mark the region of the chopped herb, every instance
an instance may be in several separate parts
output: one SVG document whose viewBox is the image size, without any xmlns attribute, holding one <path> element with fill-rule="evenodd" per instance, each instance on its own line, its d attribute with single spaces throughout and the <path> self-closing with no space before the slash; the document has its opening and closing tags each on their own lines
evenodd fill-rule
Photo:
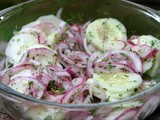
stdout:
<svg viewBox="0 0 160 120">
<path fill-rule="evenodd" d="M 107 89 L 105 88 L 102 89 L 105 91 L 107 91 Z"/>
<path fill-rule="evenodd" d="M 90 60 L 88 59 L 90 58 L 86 58 L 86 61 Z"/>
<path fill-rule="evenodd" d="M 52 64 L 51 60 L 50 62 L 49 60 L 48 64 Z"/>
<path fill-rule="evenodd" d="M 3 52 L 2 54 L 0 51 L 0 58 L 3 58 L 5 56 Z"/>
<path fill-rule="evenodd" d="M 33 85 L 33 83 L 35 82 L 31 81 L 29 82 L 29 86 Z"/>
<path fill-rule="evenodd" d="M 81 72 L 79 71 L 78 70 L 77 74 L 81 75 Z"/>
<path fill-rule="evenodd" d="M 94 37 L 91 31 L 89 32 L 89 36 L 93 38 Z"/>
<path fill-rule="evenodd" d="M 152 39 L 151 44 L 153 47 L 155 44 L 155 43 Z"/>
<path fill-rule="evenodd" d="M 102 22 L 102 25 L 105 25 L 106 22 Z"/>
<path fill-rule="evenodd" d="M 126 54 L 122 53 L 120 53 L 121 56 L 126 57 Z"/>
<path fill-rule="evenodd" d="M 122 97 L 123 95 L 124 94 L 119 94 L 119 97 Z"/>
<path fill-rule="evenodd" d="M 110 62 L 107 66 L 107 69 L 112 69 L 113 67 L 111 63 Z"/>
<path fill-rule="evenodd" d="M 64 89 L 56 85 L 55 81 L 50 81 L 49 86 L 47 88 L 48 91 L 50 91 L 58 93 L 63 93 L 64 91 Z"/>
<path fill-rule="evenodd" d="M 17 39 L 17 42 L 21 40 L 19 39 Z"/>
<path fill-rule="evenodd" d="M 126 77 L 130 77 L 128 75 L 124 75 Z"/>
<path fill-rule="evenodd" d="M 120 30 L 121 30 L 121 26 L 120 28 L 121 25 L 120 24 L 115 26 Z"/>
<path fill-rule="evenodd" d="M 136 88 L 133 90 L 136 92 L 139 90 Z"/>
</svg>

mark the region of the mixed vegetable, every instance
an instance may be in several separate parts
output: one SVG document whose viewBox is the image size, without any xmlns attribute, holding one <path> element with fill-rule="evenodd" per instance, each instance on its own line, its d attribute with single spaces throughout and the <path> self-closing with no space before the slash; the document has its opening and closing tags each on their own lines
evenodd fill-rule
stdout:
<svg viewBox="0 0 160 120">
<path fill-rule="evenodd" d="M 119 20 L 112 18 L 106 18 L 98 19 L 92 22 L 88 22 L 82 25 L 79 25 L 75 23 L 71 25 L 68 24 L 59 17 L 52 15 L 42 16 L 35 21 L 23 26 L 21 30 L 15 33 L 9 42 L 6 49 L 6 59 L 5 68 L 1 73 L 1 82 L 13 89 L 23 94 L 39 99 L 41 99 L 53 102 L 75 104 L 85 104 L 103 102 L 109 102 L 116 101 L 127 98 L 141 92 L 154 86 L 157 82 L 153 80 L 144 80 L 143 76 L 147 75 L 150 77 L 154 77 L 157 73 L 160 66 L 160 54 L 159 50 L 160 46 L 160 40 L 150 35 L 135 36 L 134 35 L 127 39 L 127 32 L 125 27 Z M 136 107 L 142 105 L 141 101 L 133 103 Z M 128 112 L 135 112 L 137 108 L 129 108 Z M 122 113 L 127 109 L 123 109 Z"/>
</svg>

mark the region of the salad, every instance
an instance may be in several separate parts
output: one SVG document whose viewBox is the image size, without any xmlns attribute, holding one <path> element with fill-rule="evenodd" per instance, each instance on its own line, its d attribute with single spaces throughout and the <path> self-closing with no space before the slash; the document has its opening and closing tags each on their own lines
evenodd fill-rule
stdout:
<svg viewBox="0 0 160 120">
<path fill-rule="evenodd" d="M 21 93 L 38 99 L 67 104 L 89 104 L 103 102 L 109 102 L 118 101 L 135 95 L 152 87 L 158 83 L 152 79 L 157 73 L 160 67 L 160 54 L 159 50 L 160 46 L 160 40 L 150 35 L 135 35 L 127 37 L 127 31 L 124 25 L 118 20 L 114 18 L 100 18 L 91 22 L 89 21 L 82 25 L 74 23 L 70 25 L 60 18 L 60 12 L 57 16 L 51 15 L 43 16 L 32 22 L 22 27 L 20 31 L 14 32 L 14 35 L 9 42 L 5 51 L 6 57 L 3 61 L 6 66 L 0 74 L 0 81 L 9 87 Z M 113 119 L 117 117 L 122 117 L 122 114 L 129 113 L 133 113 L 132 117 L 136 114 L 137 108 L 143 104 L 141 101 L 137 101 L 125 106 L 135 106 L 131 108 L 118 109 L 110 114 L 106 119 Z M 30 108 L 29 114 L 36 116 L 36 111 L 41 109 L 39 108 Z M 36 119 L 44 119 L 43 115 L 48 115 L 49 111 L 41 111 L 43 114 Z M 145 76 L 151 78 L 147 81 Z"/>
</svg>

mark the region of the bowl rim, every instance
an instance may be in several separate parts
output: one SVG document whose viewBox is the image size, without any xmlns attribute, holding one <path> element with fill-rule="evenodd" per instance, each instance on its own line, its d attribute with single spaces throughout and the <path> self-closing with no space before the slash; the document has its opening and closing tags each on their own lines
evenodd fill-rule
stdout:
<svg viewBox="0 0 160 120">
<path fill-rule="evenodd" d="M 48 105 L 53 107 L 68 108 L 75 108 L 79 109 L 92 108 L 98 108 L 102 107 L 111 106 L 118 104 L 124 103 L 129 101 L 133 101 L 144 97 L 147 95 L 155 93 L 159 91 L 160 91 L 160 83 L 159 83 L 150 89 L 142 92 L 135 95 L 122 100 L 117 101 L 113 102 L 104 102 L 88 104 L 68 104 L 53 102 L 43 100 L 34 98 L 29 96 L 27 96 L 16 91 L 8 87 L 2 83 L 0 81 L 0 95 L 3 94 L 7 96 L 9 96 L 16 99 L 26 100 L 38 104 Z M 158 22 L 160 23 L 160 13 L 157 11 L 151 8 L 129 1 L 123 0 L 119 0 L 125 3 L 127 3 L 134 6 L 139 8 L 139 10 L 142 9 L 141 11 L 145 12 L 147 11 L 150 15 L 153 18 Z M 6 14 L 12 10 L 17 9 L 17 8 L 27 4 L 35 2 L 40 2 L 45 0 L 30 0 L 10 7 L 0 11 L 0 17 Z M 160 93 L 159 94 L 160 96 Z"/>
</svg>

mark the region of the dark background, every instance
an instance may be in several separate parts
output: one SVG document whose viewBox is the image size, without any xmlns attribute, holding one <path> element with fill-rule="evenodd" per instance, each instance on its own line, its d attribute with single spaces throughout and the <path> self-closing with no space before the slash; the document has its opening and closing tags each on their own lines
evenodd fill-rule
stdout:
<svg viewBox="0 0 160 120">
<path fill-rule="evenodd" d="M 157 10 L 160 10 L 160 0 L 129 0 L 140 4 L 142 4 Z M 27 0 L 0 0 L 0 10 L 1 10 L 14 5 L 22 2 L 29 1 Z M 146 119 L 147 120 L 160 120 L 160 106 L 153 114 Z"/>
<path fill-rule="evenodd" d="M 151 7 L 155 9 L 160 10 L 160 0 L 129 0 L 131 1 L 146 5 L 147 6 Z M 19 3 L 27 1 L 28 0 L 0 0 L 0 10 L 4 9 L 4 8 L 12 6 Z"/>
</svg>

